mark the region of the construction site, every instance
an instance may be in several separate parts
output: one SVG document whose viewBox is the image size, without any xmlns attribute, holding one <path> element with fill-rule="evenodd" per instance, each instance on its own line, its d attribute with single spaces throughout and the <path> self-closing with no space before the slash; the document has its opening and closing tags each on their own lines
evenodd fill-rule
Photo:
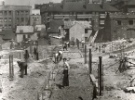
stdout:
<svg viewBox="0 0 135 100">
<path fill-rule="evenodd" d="M 108 100 L 134 100 L 135 96 L 134 97 L 135 89 L 134 87 L 135 83 L 134 69 L 135 61 L 134 63 L 135 47 L 135 40 L 133 39 L 129 41 L 123 39 L 115 41 L 103 43 L 94 43 L 96 36 L 98 31 L 93 38 L 91 42 L 94 45 L 89 45 L 89 43 L 85 43 L 83 46 L 79 41 L 74 45 L 70 45 L 67 50 L 63 50 L 63 44 L 55 45 L 42 45 L 38 44 L 38 45 L 29 46 L 24 50 L 20 50 L 14 49 L 4 50 L 0 51 L 1 56 L 0 65 L 0 100 L 66 100 Z M 62 56 L 67 59 L 68 69 L 68 84 L 65 86 L 63 86 L 63 79 L 64 75 L 63 70 L 64 70 L 63 66 L 63 59 L 56 63 L 53 55 L 59 51 L 63 52 Z M 25 50 L 29 50 L 29 58 L 27 62 L 28 67 L 27 70 L 27 75 L 24 75 L 22 79 L 20 76 L 20 66 L 18 65 L 18 61 L 24 61 L 23 55 L 25 54 Z M 33 50 L 34 46 L 38 48 L 38 57 L 34 57 Z M 51 40 L 51 42 L 58 42 L 57 38 Z"/>
</svg>

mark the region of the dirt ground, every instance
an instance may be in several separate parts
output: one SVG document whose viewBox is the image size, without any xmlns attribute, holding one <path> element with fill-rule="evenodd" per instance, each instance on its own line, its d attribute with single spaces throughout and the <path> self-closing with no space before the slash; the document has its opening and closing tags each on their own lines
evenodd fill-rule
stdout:
<svg viewBox="0 0 135 100">
<path fill-rule="evenodd" d="M 69 71 L 69 87 L 61 88 L 63 89 L 53 90 L 53 94 L 50 100 L 79 100 L 79 97 L 82 97 L 83 100 L 91 100 L 92 96 L 93 87 L 90 81 L 88 73 L 88 68 L 85 67 L 81 62 L 79 63 L 74 62 L 74 64 L 72 61 L 72 64 L 69 60 L 69 64 L 71 68 Z M 62 70 L 62 66 L 59 66 L 60 69 L 56 77 L 55 82 L 57 84 L 61 84 L 62 86 L 62 76 L 63 78 Z"/>
<path fill-rule="evenodd" d="M 37 93 L 41 91 L 40 90 L 44 87 L 43 84 L 44 84 L 48 81 L 44 81 L 47 80 L 48 76 L 49 69 L 48 71 L 48 65 L 43 64 L 39 63 L 34 63 L 34 62 L 29 64 L 28 73 L 28 75 L 26 76 L 23 77 L 25 78 L 20 78 L 19 75 L 19 68 L 17 64 L 16 63 L 15 61 L 14 66 L 15 72 L 14 79 L 13 81 L 9 81 L 8 69 L 8 65 L 2 66 L 3 67 L 0 69 L 4 70 L 2 72 L 2 94 L 0 96 L 0 100 L 37 100 Z"/>
<path fill-rule="evenodd" d="M 17 60 L 19 59 L 14 59 L 14 79 L 13 81 L 9 81 L 9 68 L 8 59 L 4 59 L 0 61 L 1 64 L 0 69 L 0 74 L 2 86 L 2 93 L 0 93 L 0 100 L 37 100 L 38 93 L 40 93 L 43 88 L 44 88 L 47 83 L 48 85 L 48 77 L 50 72 L 52 72 L 52 67 L 55 67 L 55 64 L 49 59 L 48 59 L 41 61 L 36 61 L 32 60 L 28 65 L 28 75 L 23 78 L 20 78 L 19 75 L 19 68 L 17 64 Z M 81 97 L 85 100 L 87 100 L 91 98 L 93 88 L 89 78 L 88 71 L 88 69 L 85 65 L 84 67 L 83 60 L 81 53 L 73 48 L 68 51 L 69 52 L 65 51 L 64 56 L 65 57 L 69 58 L 69 61 L 68 61 L 71 67 L 71 68 L 69 71 L 69 82 L 70 86 L 62 89 L 53 90 L 53 93 L 50 99 L 51 100 L 78 100 L 79 97 Z M 60 84 L 62 81 L 62 67 L 63 63 L 62 60 L 59 64 L 59 69 L 55 68 L 59 71 L 57 75 L 56 76 L 55 83 L 56 83 Z"/>
<path fill-rule="evenodd" d="M 55 67 L 55 64 L 49 59 L 48 59 L 41 61 L 33 61 L 29 63 L 28 72 L 28 76 L 24 76 L 24 78 L 23 79 L 18 76 L 19 74 L 19 68 L 16 62 L 18 60 L 16 59 L 14 60 L 14 64 L 15 72 L 14 81 L 9 81 L 9 70 L 8 59 L 1 59 L 0 64 L 0 75 L 2 86 L 2 93 L 0 93 L 0 100 L 37 100 L 37 94 L 44 88 L 45 84 L 48 84 L 48 76 L 51 71 L 52 71 L 52 67 Z M 69 87 L 67 87 L 60 89 L 56 89 L 52 90 L 52 95 L 50 99 L 51 100 L 80 100 L 79 97 L 81 97 L 85 100 L 91 100 L 93 88 L 89 78 L 88 71 L 88 63 L 84 65 L 83 51 L 82 53 L 77 49 L 72 47 L 72 48 L 67 51 L 64 51 L 64 57 L 68 58 L 68 62 L 71 67 L 69 71 Z M 103 54 L 98 52 L 92 53 L 93 57 L 93 61 L 92 68 L 93 69 L 92 73 L 98 78 L 98 57 L 101 56 L 103 57 L 103 83 L 104 87 L 103 96 L 97 98 L 99 99 L 96 100 L 134 100 L 135 96 L 134 93 L 125 93 L 122 89 L 128 86 L 132 77 L 134 77 L 135 72 L 135 68 L 131 68 L 121 74 L 118 70 L 119 65 L 118 61 L 114 58 L 109 58 L 109 54 Z M 57 68 L 57 75 L 56 73 L 54 84 L 62 84 L 62 79 L 63 75 L 62 73 L 63 69 L 62 65 L 64 63 L 60 62 Z M 88 59 L 88 52 L 87 54 L 87 61 Z M 49 56 L 47 55 L 47 57 L 51 57 Z"/>
<path fill-rule="evenodd" d="M 134 68 L 126 70 L 125 72 L 121 73 L 120 73 L 118 69 L 119 65 L 119 61 L 114 58 L 109 58 L 109 55 L 102 55 L 103 61 L 102 59 L 103 67 L 103 86 L 104 84 L 103 96 L 100 97 L 99 95 L 98 100 L 134 100 L 135 96 L 134 93 L 126 93 L 122 90 L 125 88 L 129 86 L 130 84 L 131 78 L 134 76 L 135 70 Z M 96 62 L 94 63 L 93 64 L 93 73 L 96 77 L 97 79 L 98 77 L 98 56 L 94 58 L 93 62 Z"/>
</svg>

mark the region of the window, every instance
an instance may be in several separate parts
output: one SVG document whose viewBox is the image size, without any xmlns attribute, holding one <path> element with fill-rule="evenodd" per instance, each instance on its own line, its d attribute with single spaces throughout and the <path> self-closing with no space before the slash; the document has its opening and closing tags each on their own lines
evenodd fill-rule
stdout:
<svg viewBox="0 0 135 100">
<path fill-rule="evenodd" d="M 104 24 L 105 23 L 104 20 L 100 20 L 100 24 Z"/>
<path fill-rule="evenodd" d="M 117 23 L 119 25 L 121 25 L 121 21 L 118 20 Z"/>
<path fill-rule="evenodd" d="M 38 21 L 39 19 L 37 16 L 36 20 Z"/>
<path fill-rule="evenodd" d="M 85 33 L 88 33 L 88 29 L 85 29 Z"/>
<path fill-rule="evenodd" d="M 129 20 L 129 25 L 133 25 L 133 20 Z"/>
<path fill-rule="evenodd" d="M 26 38 L 25 34 L 24 36 L 23 34 L 23 40 L 27 39 Z"/>
<path fill-rule="evenodd" d="M 4 11 L 4 15 L 7 15 L 7 11 Z"/>
<path fill-rule="evenodd" d="M 24 18 L 21 18 L 21 22 L 24 22 Z"/>
<path fill-rule="evenodd" d="M 6 17 L 4 21 L 5 21 L 6 23 L 7 19 Z"/>
<path fill-rule="evenodd" d="M 30 14 L 29 13 L 29 11 L 25 11 L 26 15 Z"/>
<path fill-rule="evenodd" d="M 19 11 L 16 11 L 16 15 L 19 15 Z"/>
<path fill-rule="evenodd" d="M 28 38 L 30 38 L 30 34 L 28 34 Z"/>
<path fill-rule="evenodd" d="M 24 15 L 24 11 L 20 11 L 22 15 L 23 13 Z"/>
<path fill-rule="evenodd" d="M 10 10 L 9 13 L 10 16 L 12 14 Z"/>
<path fill-rule="evenodd" d="M 9 21 L 11 21 L 11 18 L 9 18 Z"/>
</svg>

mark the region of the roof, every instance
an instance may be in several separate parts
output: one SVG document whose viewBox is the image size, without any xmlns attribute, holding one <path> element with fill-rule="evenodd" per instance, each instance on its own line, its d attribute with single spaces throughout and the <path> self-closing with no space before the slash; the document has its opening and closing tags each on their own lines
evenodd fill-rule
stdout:
<svg viewBox="0 0 135 100">
<path fill-rule="evenodd" d="M 40 15 L 40 9 L 32 9 L 31 11 L 31 15 Z"/>
<path fill-rule="evenodd" d="M 54 33 L 59 32 L 59 28 L 61 25 L 65 25 L 64 24 L 63 20 L 51 20 L 49 23 L 49 29 L 46 31 L 51 32 L 56 32 Z"/>
<path fill-rule="evenodd" d="M 122 4 L 125 5 L 135 5 L 135 0 L 119 0 L 115 1 L 117 0 L 112 0 L 111 4 L 114 5 Z M 125 2 L 125 3 L 124 4 L 124 2 Z"/>
<path fill-rule="evenodd" d="M 36 30 L 37 31 L 41 31 L 41 30 L 46 28 L 45 25 L 37 25 L 35 26 Z"/>
<path fill-rule="evenodd" d="M 104 3 L 104 5 L 102 9 L 101 4 L 86 4 L 79 2 L 69 2 L 62 5 L 61 3 L 59 3 L 55 4 L 55 3 L 50 6 L 43 7 L 41 10 L 41 12 L 45 12 L 43 11 L 49 12 L 53 12 L 51 11 L 56 12 L 91 12 L 95 11 L 100 12 L 114 12 L 119 11 L 119 10 L 112 6 L 108 3 Z"/>
<path fill-rule="evenodd" d="M 113 18 L 118 19 L 129 19 L 127 18 L 131 19 L 129 18 L 134 19 L 135 18 L 135 14 L 131 13 L 122 13 L 118 12 L 120 13 L 114 13 L 110 14 L 110 18 L 111 18 L 115 19 Z"/>
<path fill-rule="evenodd" d="M 4 40 L 8 40 L 15 39 L 15 33 L 11 30 L 4 30 L 3 29 L 2 34 L 5 34 L 2 36 Z"/>
<path fill-rule="evenodd" d="M 100 29 L 102 30 L 99 30 L 98 34 L 95 40 L 96 43 L 103 42 L 104 40 L 104 35 L 105 37 L 104 31 L 105 33 L 104 29 Z M 95 33 L 96 33 L 96 32 L 95 31 Z"/>
<path fill-rule="evenodd" d="M 124 5 L 135 5 L 135 0 L 127 0 L 127 3 Z"/>
<path fill-rule="evenodd" d="M 91 23 L 87 21 L 64 21 L 64 28 L 67 29 L 68 29 L 77 24 L 81 25 L 82 27 L 90 29 L 91 27 Z"/>
<path fill-rule="evenodd" d="M 17 26 L 16 31 L 16 33 L 33 33 L 34 31 L 34 30 L 33 26 Z"/>
</svg>

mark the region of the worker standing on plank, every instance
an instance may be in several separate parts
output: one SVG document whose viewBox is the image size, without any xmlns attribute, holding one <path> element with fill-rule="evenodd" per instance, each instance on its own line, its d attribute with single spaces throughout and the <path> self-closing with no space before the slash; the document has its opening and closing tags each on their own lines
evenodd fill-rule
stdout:
<svg viewBox="0 0 135 100">
<path fill-rule="evenodd" d="M 70 68 L 68 62 L 67 64 L 67 59 L 65 58 L 63 58 L 63 64 L 64 62 L 63 67 L 64 68 L 63 73 L 64 77 L 63 78 L 63 86 L 66 87 L 64 86 L 69 86 L 69 75 L 68 71 Z"/>
<path fill-rule="evenodd" d="M 63 57 L 63 52 L 62 51 L 58 51 L 58 61 L 61 61 Z"/>
</svg>

